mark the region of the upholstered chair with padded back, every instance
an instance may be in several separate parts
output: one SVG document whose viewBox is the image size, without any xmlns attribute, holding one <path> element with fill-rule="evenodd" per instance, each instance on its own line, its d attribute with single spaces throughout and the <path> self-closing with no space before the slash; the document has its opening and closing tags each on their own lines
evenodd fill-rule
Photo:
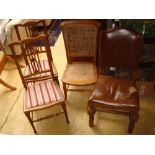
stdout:
<svg viewBox="0 0 155 155">
<path fill-rule="evenodd" d="M 139 97 L 138 93 L 134 79 L 130 76 L 123 78 L 116 76 L 108 75 L 102 74 L 104 75 L 100 75 L 97 82 L 93 92 L 88 102 L 89 125 L 90 127 L 94 127 L 94 116 L 96 111 L 103 112 L 107 112 L 125 115 L 129 116 L 129 120 L 128 133 L 132 133 L 135 123 L 138 119 L 139 105 Z M 101 46 L 99 54 L 100 56 L 100 66 L 104 68 L 114 67 L 117 69 L 122 69 L 127 70 L 131 73 L 138 68 L 138 63 L 142 42 L 142 38 L 135 32 L 131 31 L 127 29 L 119 28 L 112 28 L 102 33 Z"/>
</svg>

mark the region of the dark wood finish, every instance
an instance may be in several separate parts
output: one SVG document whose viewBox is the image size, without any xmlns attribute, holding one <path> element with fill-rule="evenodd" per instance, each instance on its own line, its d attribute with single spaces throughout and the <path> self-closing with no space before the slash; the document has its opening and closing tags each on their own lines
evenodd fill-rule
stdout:
<svg viewBox="0 0 155 155">
<path fill-rule="evenodd" d="M 62 78 L 63 85 L 65 97 L 67 100 L 67 92 L 69 89 L 68 87 L 71 85 L 78 86 L 82 86 L 91 85 L 95 83 L 97 79 L 96 58 L 98 47 L 98 40 L 100 23 L 94 20 L 69 20 L 61 23 L 61 27 L 63 35 L 65 45 L 67 60 L 67 65 Z"/>
<path fill-rule="evenodd" d="M 106 112 L 124 115 L 128 116 L 129 120 L 128 133 L 132 133 L 135 123 L 138 119 L 139 105 L 139 101 L 138 92 L 136 86 L 135 81 L 129 77 L 127 79 L 123 79 L 119 77 L 117 77 L 106 75 L 100 75 L 97 82 L 94 90 L 88 102 L 89 125 L 90 127 L 94 127 L 94 116 L 96 111 L 102 112 Z M 142 44 L 142 38 L 136 33 L 126 29 L 120 28 L 113 28 L 104 32 L 102 38 L 100 40 L 103 46 L 100 50 L 100 65 L 103 67 L 114 67 L 123 69 L 127 69 L 132 72 L 138 67 L 138 61 L 141 48 Z"/>
</svg>

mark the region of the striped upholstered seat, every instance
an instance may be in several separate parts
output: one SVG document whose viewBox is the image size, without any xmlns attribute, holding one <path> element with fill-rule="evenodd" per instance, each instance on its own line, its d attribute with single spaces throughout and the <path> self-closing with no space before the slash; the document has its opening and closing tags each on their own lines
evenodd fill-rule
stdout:
<svg viewBox="0 0 155 155">
<path fill-rule="evenodd" d="M 26 93 L 24 102 L 24 106 L 26 111 L 35 108 L 39 108 L 45 106 L 47 107 L 49 105 L 55 104 L 59 101 L 60 102 L 61 100 L 64 101 L 64 98 L 61 91 L 59 86 L 58 86 L 57 82 L 56 82 L 52 80 L 48 80 L 40 82 L 39 82 L 29 86 L 28 87 L 26 90 Z"/>
<path fill-rule="evenodd" d="M 41 68 L 44 70 L 42 71 L 49 70 L 49 67 L 48 60 L 41 60 L 40 62 Z M 32 65 L 28 65 L 25 70 L 24 72 L 24 76 L 28 76 L 32 74 L 34 74 L 34 72 L 32 68 Z M 58 73 L 55 66 L 53 62 L 52 61 L 52 66 L 54 75 L 55 77 L 58 76 Z M 46 73 L 37 74 L 36 76 L 46 76 L 50 75 L 50 72 Z M 36 67 L 38 67 L 37 65 Z M 33 76 L 32 77 L 33 79 Z"/>
<path fill-rule="evenodd" d="M 22 80 L 23 85 L 25 89 L 24 106 L 24 112 L 30 123 L 35 133 L 37 134 L 37 131 L 34 125 L 34 122 L 36 122 L 40 121 L 44 119 L 48 119 L 59 115 L 64 113 L 67 123 L 69 123 L 68 115 L 67 113 L 65 100 L 59 86 L 58 75 L 55 66 L 54 66 L 50 48 L 48 38 L 48 36 L 44 35 L 40 35 L 36 37 L 27 38 L 19 42 L 17 42 L 13 43 L 9 46 L 12 51 L 20 76 Z M 64 111 L 56 112 L 52 112 L 52 114 L 47 113 L 46 116 L 34 117 L 33 113 L 36 111 L 40 111 L 46 108 L 50 108 L 55 105 L 59 105 L 63 110 Z M 27 66 L 24 73 L 23 71 L 19 66 L 18 60 L 14 48 L 16 46 L 20 46 L 23 53 L 24 62 L 25 61 Z M 42 46 L 37 44 L 39 43 L 37 42 L 42 42 L 43 44 Z M 43 57 L 46 60 L 42 60 Z"/>
</svg>

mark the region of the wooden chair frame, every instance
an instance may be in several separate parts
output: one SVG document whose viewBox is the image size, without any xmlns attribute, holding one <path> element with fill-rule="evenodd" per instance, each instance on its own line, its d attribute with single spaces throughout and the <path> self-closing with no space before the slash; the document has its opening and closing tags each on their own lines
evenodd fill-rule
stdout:
<svg viewBox="0 0 155 155">
<path fill-rule="evenodd" d="M 52 80 L 56 81 L 56 79 L 54 77 L 53 69 L 51 63 L 52 60 L 48 38 L 46 35 L 38 35 L 40 36 L 28 38 L 22 41 L 15 42 L 10 44 L 9 46 L 11 50 L 17 66 L 23 84 L 26 91 L 31 85 L 35 85 L 34 86 L 39 82 L 44 82 L 48 80 Z M 61 114 L 64 113 L 66 118 L 67 123 L 69 123 L 68 115 L 67 113 L 66 106 L 63 94 L 60 92 L 59 91 L 61 98 L 61 100 L 56 101 L 52 101 L 52 103 L 47 104 L 39 106 L 28 108 L 24 104 L 24 112 L 28 119 L 33 129 L 35 134 L 37 134 L 37 130 L 35 129 L 34 122 L 40 121 L 44 119 L 50 118 Z M 23 76 L 22 70 L 20 68 L 19 61 L 18 63 L 17 57 L 14 50 L 14 47 L 18 45 L 19 46 L 21 46 L 22 50 L 27 50 L 27 52 L 23 51 L 23 56 L 26 60 L 28 64 L 29 63 L 28 59 L 25 57 L 29 57 L 32 61 L 33 64 L 34 62 L 34 56 L 35 54 L 37 58 L 39 56 L 37 55 L 39 50 L 37 49 L 35 50 L 36 47 L 35 46 L 38 40 L 40 41 L 40 40 L 44 41 L 45 45 L 45 49 L 44 51 L 40 51 L 41 53 L 46 52 L 48 59 L 49 67 L 50 68 L 45 71 L 42 72 L 42 69 L 38 69 L 36 73 L 35 72 L 31 72 L 31 75 L 28 77 Z M 33 118 L 33 112 L 45 109 L 56 105 L 60 105 L 62 107 L 63 111 L 64 112 L 61 112 L 43 117 L 35 120 Z M 45 73 L 45 76 L 34 77 L 32 78 L 32 74 L 33 76 L 39 74 Z M 59 87 L 57 83 L 58 82 L 53 82 L 57 88 Z M 50 76 L 46 74 L 46 73 L 50 73 Z M 31 48 L 30 44 L 31 45 L 35 47 Z M 32 49 L 32 51 L 30 50 Z M 60 91 L 60 87 L 59 90 Z M 32 113 L 32 117 L 31 115 Z"/>
<path fill-rule="evenodd" d="M 64 75 L 62 79 L 64 92 L 66 101 L 67 99 L 67 91 L 90 91 L 90 89 L 78 89 L 80 88 L 74 89 L 70 89 L 69 86 L 87 86 L 92 85 L 96 82 L 97 78 L 96 60 L 96 58 L 98 50 L 98 40 L 100 24 L 98 21 L 92 20 L 68 20 L 70 21 L 66 21 L 62 23 L 61 22 L 61 27 L 63 35 L 65 46 L 67 59 L 67 67 L 69 65 L 72 66 L 73 63 L 92 63 L 93 65 L 94 75 L 96 75 L 96 79 L 89 82 L 81 82 L 73 83 L 68 80 L 67 79 Z M 67 37 L 67 34 L 66 29 L 71 27 L 73 26 L 74 28 L 74 26 L 78 28 L 78 27 L 82 26 L 87 28 L 88 27 L 93 27 L 95 30 L 94 40 L 93 45 L 94 43 L 94 49 L 91 49 L 93 54 L 90 56 L 91 55 L 77 56 L 70 56 L 69 41 Z M 66 68 L 65 72 L 67 72 L 67 68 L 66 66 Z M 79 34 L 74 34 L 77 35 Z"/>
<path fill-rule="evenodd" d="M 42 29 L 41 33 L 46 34 L 44 35 L 48 35 L 47 32 L 47 27 L 45 23 L 45 20 L 40 20 L 38 21 L 33 21 L 27 22 L 23 24 L 18 24 L 14 25 L 15 30 L 17 35 L 18 40 L 20 41 L 22 40 L 20 32 L 20 28 L 23 28 L 25 30 L 27 38 L 32 37 L 36 37 L 36 36 L 40 35 L 40 31 L 38 29 L 41 25 Z M 54 75 L 57 82 L 59 85 L 58 74 L 58 73 L 55 67 L 54 62 L 53 65 L 51 66 L 54 66 L 56 72 L 55 75 Z M 51 61 L 53 62 L 53 60 L 52 55 L 50 56 L 52 59 Z M 27 62 L 26 63 L 27 65 Z"/>
<path fill-rule="evenodd" d="M 18 24 L 14 25 L 15 30 L 17 35 L 18 40 L 20 41 L 22 40 L 20 32 L 20 28 L 23 28 L 25 30 L 27 37 L 35 37 L 39 35 L 38 28 L 40 26 L 44 27 L 43 28 L 42 32 L 47 35 L 47 28 L 45 22 L 45 20 L 40 20 L 38 21 L 33 21 L 27 22 L 23 24 Z"/>
<path fill-rule="evenodd" d="M 94 116 L 97 110 L 99 112 L 104 112 L 118 114 L 128 116 L 129 118 L 128 133 L 132 133 L 135 124 L 138 119 L 139 115 L 138 113 L 139 111 L 139 97 L 138 97 L 137 97 L 138 102 L 138 104 L 136 108 L 127 108 L 123 107 L 119 108 L 112 105 L 112 103 L 107 106 L 107 104 L 105 104 L 105 105 L 101 103 L 103 97 L 96 99 L 98 98 L 93 99 L 93 93 L 88 102 L 88 108 L 89 122 L 89 126 L 92 127 L 94 126 Z M 103 32 L 101 35 L 100 43 L 100 47 L 101 47 L 101 45 L 105 47 L 102 43 L 104 41 L 108 42 L 108 45 L 110 45 L 109 43 L 106 39 L 109 37 L 109 38 L 111 37 L 105 35 L 112 32 L 119 32 L 119 30 L 125 31 L 133 35 L 136 39 L 135 43 L 134 41 L 134 46 L 135 46 L 137 51 L 136 51 L 135 55 L 136 59 L 132 61 L 135 63 L 131 64 L 126 62 L 126 64 L 120 64 L 120 62 L 117 63 L 118 60 L 117 60 L 113 57 L 109 59 L 107 60 L 107 57 L 104 57 L 104 60 L 102 60 L 102 66 L 106 68 L 106 67 L 110 67 L 112 65 L 113 67 L 125 69 L 129 69 L 130 76 L 128 77 L 129 79 L 127 80 L 131 80 L 136 89 L 136 81 L 132 78 L 132 74 L 135 69 L 137 69 L 138 65 L 138 56 L 140 53 L 142 42 L 142 37 L 136 33 L 126 29 L 121 28 L 117 27 L 119 28 L 113 28 Z M 100 85 L 102 85 L 101 80 L 99 81 L 101 82 L 97 82 L 94 90 L 100 88 Z M 107 50 L 100 48 L 100 53 L 100 55 L 102 51 L 105 55 L 106 56 L 105 52 L 109 51 L 108 52 L 111 50 L 105 49 Z M 105 75 L 103 75 L 105 74 L 101 75 L 101 79 L 104 79 Z M 137 90 L 134 90 L 137 94 L 137 95 L 138 96 L 138 92 Z M 113 77 L 114 82 L 115 81 L 115 77 Z M 120 43 L 121 45 L 121 41 L 119 39 Z M 105 40 L 101 40 L 104 38 Z M 114 62 L 113 59 L 115 59 L 115 60 Z M 106 101 L 109 102 L 111 101 Z M 109 60 L 109 63 L 108 61 Z M 100 79 L 100 76 L 99 77 Z M 106 97 L 105 98 L 106 100 Z"/>
</svg>

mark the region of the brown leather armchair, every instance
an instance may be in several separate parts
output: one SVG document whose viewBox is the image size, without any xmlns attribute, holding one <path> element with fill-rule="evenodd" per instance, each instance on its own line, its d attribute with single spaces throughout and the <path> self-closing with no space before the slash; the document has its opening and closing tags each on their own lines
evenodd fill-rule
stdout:
<svg viewBox="0 0 155 155">
<path fill-rule="evenodd" d="M 96 111 L 104 112 L 108 112 L 112 113 L 125 115 L 129 116 L 129 120 L 128 133 L 132 133 L 134 125 L 138 118 L 139 106 L 139 98 L 135 82 L 131 77 L 131 76 L 126 79 L 121 79 L 123 78 L 113 76 L 105 75 L 100 75 L 97 82 L 93 92 L 88 102 L 89 125 L 90 127 L 94 126 L 94 115 Z M 142 43 L 142 38 L 136 33 L 126 29 L 120 28 L 112 28 L 102 33 L 101 45 L 101 49 L 99 54 L 100 62 L 100 67 L 106 68 L 113 67 L 119 68 L 127 70 L 127 69 L 132 73 L 138 66 L 138 61 L 141 47 Z"/>
</svg>

